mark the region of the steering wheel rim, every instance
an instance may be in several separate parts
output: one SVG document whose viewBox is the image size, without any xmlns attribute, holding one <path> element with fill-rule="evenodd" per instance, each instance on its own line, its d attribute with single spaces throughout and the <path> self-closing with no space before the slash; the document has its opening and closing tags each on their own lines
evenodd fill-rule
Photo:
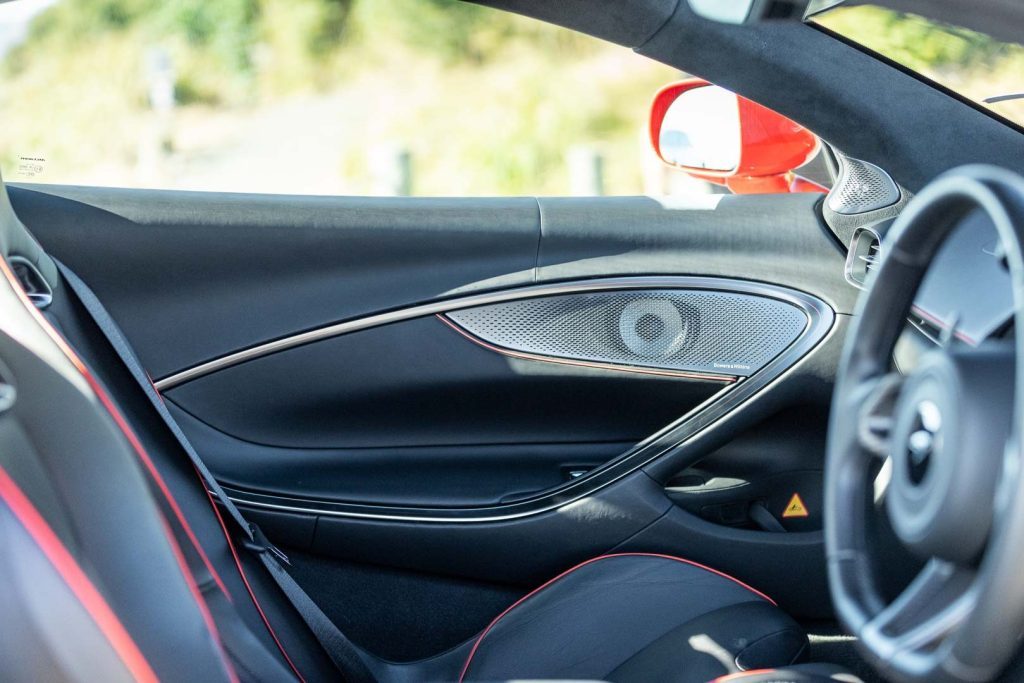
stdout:
<svg viewBox="0 0 1024 683">
<path fill-rule="evenodd" d="M 857 305 L 838 372 L 830 420 L 825 479 L 825 531 L 830 587 L 837 612 L 845 627 L 856 636 L 867 659 L 887 676 L 906 681 L 985 681 L 997 675 L 1017 650 L 1024 627 L 1024 581 L 1020 580 L 1024 543 L 1024 478 L 1021 474 L 1021 427 L 1024 423 L 1024 365 L 1012 359 L 1024 359 L 1024 232 L 1024 180 L 1010 172 L 987 166 L 968 166 L 948 172 L 929 185 L 907 207 L 887 236 L 883 259 Z M 923 366 L 922 379 L 903 378 L 890 372 L 891 357 L 917 290 L 942 243 L 967 215 L 981 209 L 996 227 L 1007 257 L 1014 297 L 1016 334 L 1011 359 L 1013 373 L 1005 373 L 1006 415 L 985 415 L 960 396 L 984 387 L 970 376 L 981 362 L 990 384 L 1000 384 L 998 369 L 1005 359 L 953 358 L 947 349 Z M 937 550 L 900 596 L 887 605 L 874 577 L 869 529 L 873 467 L 887 448 L 895 471 L 888 511 L 902 541 L 917 550 Z M 904 415 L 911 407 L 920 413 L 923 403 L 911 406 L 899 396 L 905 390 L 913 396 L 937 392 L 954 405 L 949 442 L 981 444 L 978 462 L 938 451 L 924 484 L 912 481 L 914 453 L 891 433 L 880 439 L 872 430 L 879 424 L 880 411 L 891 410 L 890 430 L 907 437 L 897 426 L 908 422 Z M 953 515 L 965 494 L 981 495 L 990 490 L 990 498 L 973 501 L 988 522 L 976 515 L 965 521 Z M 914 521 L 915 508 L 897 502 L 916 495 L 935 518 Z M 950 535 L 960 534 L 963 543 L 950 545 Z M 948 496 L 931 506 L 929 496 Z M 954 383 L 952 389 L 941 388 L 945 381 Z"/>
</svg>

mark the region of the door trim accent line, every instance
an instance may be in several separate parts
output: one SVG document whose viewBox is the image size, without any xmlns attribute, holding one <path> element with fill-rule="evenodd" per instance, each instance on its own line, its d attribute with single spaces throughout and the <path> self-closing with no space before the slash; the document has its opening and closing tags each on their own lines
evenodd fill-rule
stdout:
<svg viewBox="0 0 1024 683">
<path fill-rule="evenodd" d="M 415 318 L 480 306 L 538 297 L 587 292 L 639 289 L 694 289 L 742 293 L 778 299 L 797 306 L 807 315 L 810 302 L 823 306 L 822 302 L 799 291 L 764 283 L 726 278 L 695 276 L 633 276 L 629 277 L 613 277 L 533 285 L 436 301 L 331 324 L 256 345 L 218 357 L 156 380 L 154 384 L 158 391 L 165 391 L 200 377 L 255 359 L 311 343 L 362 330 Z"/>
<path fill-rule="evenodd" d="M 560 486 L 517 501 L 486 506 L 435 508 L 361 504 L 291 497 L 241 490 L 228 485 L 223 486 L 233 501 L 244 507 L 335 517 L 433 523 L 485 523 L 521 518 L 548 512 L 580 501 L 708 432 L 726 418 L 730 417 L 785 375 L 830 333 L 837 315 L 820 299 L 803 292 L 771 284 L 724 278 L 680 276 L 641 276 L 608 278 L 532 286 L 430 303 L 335 324 L 258 346 L 210 361 L 157 382 L 158 389 L 166 389 L 229 366 L 304 344 L 368 328 L 469 307 L 540 296 L 621 289 L 705 289 L 743 293 L 780 299 L 798 307 L 807 317 L 807 324 L 797 339 L 755 373 L 728 384 L 674 422 L 641 441 L 606 464 Z"/>
</svg>

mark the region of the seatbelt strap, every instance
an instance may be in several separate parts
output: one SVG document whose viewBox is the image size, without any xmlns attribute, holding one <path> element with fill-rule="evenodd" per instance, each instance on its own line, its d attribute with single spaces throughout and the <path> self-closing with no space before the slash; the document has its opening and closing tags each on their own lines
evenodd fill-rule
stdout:
<svg viewBox="0 0 1024 683">
<path fill-rule="evenodd" d="M 257 556 L 338 669 L 346 679 L 355 683 L 372 683 L 376 680 L 356 647 L 325 614 L 282 566 L 289 563 L 287 556 L 267 539 L 256 524 L 248 522 L 207 467 L 173 417 L 119 327 L 93 292 L 81 279 L 62 263 L 54 259 L 64 279 L 143 391 L 164 422 L 194 465 L 206 487 L 227 512 L 245 538 L 244 545 Z"/>
</svg>

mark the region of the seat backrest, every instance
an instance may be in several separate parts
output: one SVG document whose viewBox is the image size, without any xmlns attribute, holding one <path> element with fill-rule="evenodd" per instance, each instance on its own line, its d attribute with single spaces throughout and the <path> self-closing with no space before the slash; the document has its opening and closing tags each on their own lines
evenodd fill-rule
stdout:
<svg viewBox="0 0 1024 683">
<path fill-rule="evenodd" d="M 0 385 L 0 597 L 0 673 L 5 680 L 233 680 L 236 674 L 227 660 L 214 622 L 180 546 L 156 500 L 114 404 L 77 355 L 27 297 L 10 263 L 11 256 L 28 265 L 52 288 L 59 289 L 56 269 L 11 211 L 0 180 Z"/>
<path fill-rule="evenodd" d="M 13 212 L 0 177 L 0 358 L 16 394 L 13 404 L 5 410 L 0 386 L 0 433 L 7 424 L 28 435 L 18 447 L 0 455 L 0 464 L 57 536 L 141 651 L 161 680 L 219 680 L 223 678 L 259 681 L 334 680 L 337 669 L 254 553 L 247 552 L 232 537 L 233 527 L 221 514 L 187 454 L 91 316 L 64 281 L 56 265 Z M 45 385 L 21 380 L 38 372 L 63 379 Z M 106 442 L 86 443 L 85 434 L 101 433 Z M 184 591 L 167 588 L 171 580 L 184 581 Z M 8 669 L 0 647 L 0 679 Z M 6 604 L 0 598 L 0 619 L 5 617 Z M 18 469 L 38 461 L 29 474 Z M 89 409 L 70 409 L 84 402 Z"/>
</svg>

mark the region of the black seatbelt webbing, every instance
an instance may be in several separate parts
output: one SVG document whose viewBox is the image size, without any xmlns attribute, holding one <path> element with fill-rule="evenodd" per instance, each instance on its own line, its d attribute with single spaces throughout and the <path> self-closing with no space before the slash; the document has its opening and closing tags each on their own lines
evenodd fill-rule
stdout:
<svg viewBox="0 0 1024 683">
<path fill-rule="evenodd" d="M 259 557 L 268 572 L 311 631 L 344 678 L 355 683 L 373 683 L 375 678 L 355 646 L 324 613 L 282 566 L 288 563 L 287 556 L 267 539 L 257 525 L 248 522 L 197 453 L 171 414 L 118 326 L 89 287 L 62 263 L 54 259 L 64 279 L 106 338 L 190 459 L 205 485 L 217 501 L 223 506 L 245 537 L 245 546 Z"/>
</svg>

